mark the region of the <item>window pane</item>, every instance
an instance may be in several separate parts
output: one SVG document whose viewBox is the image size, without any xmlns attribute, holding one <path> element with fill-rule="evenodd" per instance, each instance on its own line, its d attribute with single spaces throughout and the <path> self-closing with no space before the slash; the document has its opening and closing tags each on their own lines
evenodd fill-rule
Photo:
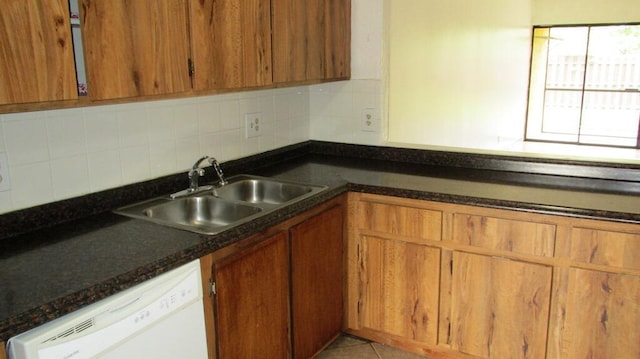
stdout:
<svg viewBox="0 0 640 359">
<path fill-rule="evenodd" d="M 552 90 L 547 90 L 545 94 L 544 117 L 542 132 L 546 134 L 563 135 L 573 135 L 569 137 L 563 137 L 561 141 L 577 141 L 580 124 L 580 119 L 582 96 L 582 91 Z"/>
<path fill-rule="evenodd" d="M 551 28 L 550 35 L 549 52 L 546 88 L 583 89 L 585 61 L 587 51 L 588 35 L 588 27 L 560 27 L 558 28 Z"/>
<path fill-rule="evenodd" d="M 640 25 L 626 26 L 606 26 L 592 27 L 590 33 L 587 73 L 585 85 L 585 89 L 613 90 L 640 89 Z"/>
<path fill-rule="evenodd" d="M 612 145 L 621 146 L 635 146 L 638 133 L 638 122 L 640 118 L 640 94 L 636 93 L 615 92 L 603 91 L 585 91 L 582 115 L 582 123 L 580 133 L 580 143 Z"/>
</svg>

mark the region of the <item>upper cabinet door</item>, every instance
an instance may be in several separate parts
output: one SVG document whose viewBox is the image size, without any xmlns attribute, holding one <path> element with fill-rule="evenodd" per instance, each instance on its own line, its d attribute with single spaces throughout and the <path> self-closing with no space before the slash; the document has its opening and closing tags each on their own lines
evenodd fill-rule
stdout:
<svg viewBox="0 0 640 359">
<path fill-rule="evenodd" d="M 69 11 L 67 0 L 3 0 L 0 4 L 0 104 L 7 104 L 77 99 L 77 90 Z"/>
<path fill-rule="evenodd" d="M 189 74 L 189 39 L 187 2 L 183 0 L 158 0 L 138 1 L 116 0 L 82 0 L 81 13 L 83 28 L 83 40 L 87 70 L 88 92 L 90 98 L 96 100 L 177 93 L 191 90 L 191 80 Z"/>
<path fill-rule="evenodd" d="M 272 0 L 273 44 L 273 52 L 274 82 L 278 83 L 295 82 L 311 82 L 329 79 L 347 79 L 350 75 L 350 0 L 310 0 L 306 1 L 292 0 Z"/>
<path fill-rule="evenodd" d="M 304 1 L 294 0 L 272 0 L 273 41 L 274 53 L 273 59 L 274 77 L 274 82 L 280 83 L 313 80 L 319 80 L 323 78 L 324 66 L 324 42 L 325 37 L 324 22 L 324 6 L 325 0 L 308 0 Z"/>
<path fill-rule="evenodd" d="M 349 79 L 351 74 L 350 71 L 350 65 L 351 59 L 350 55 L 351 37 L 351 11 L 350 0 L 326 0 L 325 11 L 325 21 L 327 26 L 325 26 L 325 56 L 324 79 Z"/>
<path fill-rule="evenodd" d="M 194 63 L 194 90 L 202 90 L 227 88 L 245 88 L 269 85 L 272 83 L 271 58 L 271 33 L 270 0 L 190 0 L 191 14 L 191 28 L 192 52 Z"/>
</svg>

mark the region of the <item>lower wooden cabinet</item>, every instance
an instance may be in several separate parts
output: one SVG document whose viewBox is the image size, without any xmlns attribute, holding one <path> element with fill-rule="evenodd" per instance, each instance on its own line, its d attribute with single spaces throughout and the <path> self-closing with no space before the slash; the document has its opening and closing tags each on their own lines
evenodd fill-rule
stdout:
<svg viewBox="0 0 640 359">
<path fill-rule="evenodd" d="M 451 349 L 481 358 L 545 358 L 552 277 L 552 267 L 502 258 L 455 251 L 453 255 L 452 268 L 452 278 L 450 295 L 451 303 L 451 327 L 449 337 Z"/>
<path fill-rule="evenodd" d="M 424 343 L 435 345 L 437 340 L 439 288 L 440 249 L 402 241 L 370 237 L 361 237 L 361 278 L 362 290 L 360 300 L 360 326 L 365 329 L 386 333 Z"/>
<path fill-rule="evenodd" d="M 341 332 L 343 325 L 343 269 L 344 265 L 343 254 L 343 206 L 336 206 L 290 228 L 291 252 L 292 314 L 292 342 L 294 358 L 310 358 L 318 352 Z"/>
<path fill-rule="evenodd" d="M 350 192 L 349 204 L 347 252 L 346 330 L 357 335 L 435 358 L 550 358 L 640 358 L 640 261 L 640 225 L 458 205 Z"/>
<path fill-rule="evenodd" d="M 204 286 L 212 294 L 204 299 L 209 351 L 209 357 L 222 359 L 249 358 L 289 358 L 304 359 L 313 357 L 341 333 L 343 326 L 343 312 L 344 253 L 343 228 L 344 197 L 339 197 L 300 215 L 201 259 Z"/>
<path fill-rule="evenodd" d="M 289 308 L 288 301 L 289 290 L 287 238 L 286 232 L 281 232 L 268 238 L 263 242 L 245 251 L 239 253 L 214 265 L 215 280 L 218 357 L 222 359 L 229 358 L 289 358 L 288 319 Z"/>
</svg>

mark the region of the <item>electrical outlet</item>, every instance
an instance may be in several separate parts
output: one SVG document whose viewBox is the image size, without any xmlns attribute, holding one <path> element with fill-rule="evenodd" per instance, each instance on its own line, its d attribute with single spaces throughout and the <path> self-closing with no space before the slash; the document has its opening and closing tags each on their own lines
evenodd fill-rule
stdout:
<svg viewBox="0 0 640 359">
<path fill-rule="evenodd" d="M 7 191 L 11 189 L 9 178 L 8 160 L 6 154 L 7 153 L 0 153 L 0 191 Z"/>
<path fill-rule="evenodd" d="M 262 121 L 261 113 L 251 113 L 245 114 L 245 124 L 246 138 L 251 138 L 261 136 L 264 128 Z"/>
<path fill-rule="evenodd" d="M 375 116 L 375 109 L 371 108 L 366 108 L 362 111 L 361 122 L 361 130 L 367 132 L 378 132 L 378 120 Z"/>
</svg>

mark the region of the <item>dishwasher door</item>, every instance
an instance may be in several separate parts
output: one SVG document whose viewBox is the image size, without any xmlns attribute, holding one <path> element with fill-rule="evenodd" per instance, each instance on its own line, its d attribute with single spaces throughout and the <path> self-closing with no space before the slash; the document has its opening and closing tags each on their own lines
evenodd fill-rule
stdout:
<svg viewBox="0 0 640 359">
<path fill-rule="evenodd" d="M 14 337 L 7 342 L 9 359 L 29 359 L 132 358 L 183 358 L 194 359 L 207 358 L 207 352 L 199 259 L 117 294 Z"/>
</svg>

